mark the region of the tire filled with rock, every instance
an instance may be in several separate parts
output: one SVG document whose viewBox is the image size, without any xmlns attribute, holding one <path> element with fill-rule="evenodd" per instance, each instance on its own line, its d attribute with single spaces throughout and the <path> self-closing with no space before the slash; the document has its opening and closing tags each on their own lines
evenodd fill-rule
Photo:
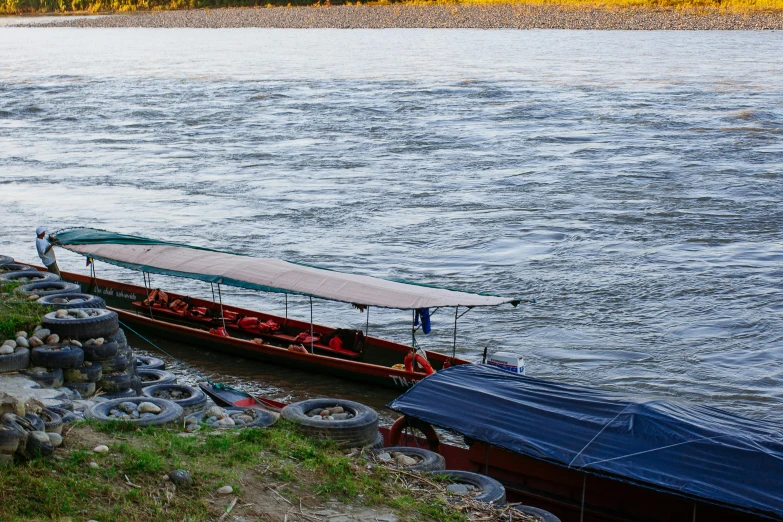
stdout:
<svg viewBox="0 0 783 522">
<path fill-rule="evenodd" d="M 314 438 L 334 440 L 339 448 L 359 448 L 374 444 L 378 435 L 378 414 L 372 409 L 362 404 L 356 402 L 338 399 L 311 399 L 286 406 L 281 413 L 284 418 L 297 424 L 301 433 Z"/>
<path fill-rule="evenodd" d="M 148 397 L 134 397 L 123 399 L 115 399 L 102 402 L 96 404 L 86 411 L 85 418 L 103 421 L 113 421 L 128 422 L 138 426 L 160 426 L 181 421 L 184 413 L 182 408 L 174 402 L 163 399 Z"/>
<path fill-rule="evenodd" d="M 153 385 L 142 388 L 142 396 L 149 397 L 160 398 L 173 401 L 182 407 L 186 415 L 204 409 L 208 399 L 205 393 L 200 389 L 184 385 L 172 384 L 161 384 L 159 385 Z"/>
<path fill-rule="evenodd" d="M 276 414 L 257 408 L 244 408 L 230 407 L 224 408 L 217 406 L 212 406 L 204 411 L 189 415 L 185 420 L 185 429 L 190 432 L 198 430 L 202 425 L 208 428 L 219 429 L 226 429 L 252 427 L 263 428 L 271 426 L 276 422 L 277 418 Z"/>
</svg>

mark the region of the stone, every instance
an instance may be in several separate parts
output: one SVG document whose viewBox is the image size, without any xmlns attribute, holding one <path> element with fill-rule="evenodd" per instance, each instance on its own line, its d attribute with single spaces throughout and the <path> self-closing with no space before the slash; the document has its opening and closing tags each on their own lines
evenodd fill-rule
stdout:
<svg viewBox="0 0 783 522">
<path fill-rule="evenodd" d="M 174 470 L 168 473 L 168 476 L 172 482 L 178 487 L 183 488 L 187 488 L 193 485 L 194 481 L 190 475 L 186 470 L 178 469 L 179 470 Z"/>
<path fill-rule="evenodd" d="M 334 420 L 347 420 L 350 416 L 346 413 L 336 413 L 330 417 Z"/>
<path fill-rule="evenodd" d="M 42 340 L 46 339 L 50 334 L 51 336 L 51 332 L 49 329 L 41 328 L 34 332 L 33 337 L 35 337 L 41 340 Z"/>
<path fill-rule="evenodd" d="M 133 402 L 128 401 L 120 403 L 117 407 L 117 409 L 128 414 L 132 413 L 138 409 L 137 405 Z"/>
<path fill-rule="evenodd" d="M 388 452 L 382 452 L 377 455 L 377 459 L 381 461 L 381 462 L 390 463 L 394 460 Z"/>
<path fill-rule="evenodd" d="M 96 338 L 93 344 L 96 346 L 100 346 L 105 343 L 104 338 Z"/>
<path fill-rule="evenodd" d="M 27 300 L 31 302 L 36 301 L 41 298 L 37 295 L 35 294 L 33 294 L 29 296 L 28 295 Z"/>
<path fill-rule="evenodd" d="M 95 469 L 99 469 L 100 467 L 97 462 L 93 461 L 91 461 L 88 465 L 90 468 Z"/>
<path fill-rule="evenodd" d="M 38 324 L 40 325 L 36 325 L 33 330 L 33 335 L 35 335 L 35 333 L 41 329 L 42 329 L 42 325 Z"/>
<path fill-rule="evenodd" d="M 12 348 L 16 348 L 17 344 L 15 340 L 7 340 L 2 343 L 2 346 L 9 346 Z"/>
<path fill-rule="evenodd" d="M 62 444 L 63 440 L 62 436 L 60 434 L 54 433 L 48 433 L 49 440 L 54 447 L 58 447 Z"/>
<path fill-rule="evenodd" d="M 469 491 L 466 485 L 462 484 L 449 484 L 447 487 L 447 491 L 455 495 L 468 495 Z"/>
<path fill-rule="evenodd" d="M 27 332 L 23 331 L 18 331 L 17 333 L 16 331 L 15 337 L 21 337 L 27 339 L 28 335 Z"/>
<path fill-rule="evenodd" d="M 239 421 L 245 424 L 253 423 L 254 419 L 248 415 L 239 415 L 235 417 L 234 418 L 235 422 Z"/>
<path fill-rule="evenodd" d="M 220 495 L 228 495 L 232 493 L 233 493 L 233 489 L 231 486 L 227 485 L 228 486 L 224 486 L 217 489 L 217 493 Z"/>
<path fill-rule="evenodd" d="M 67 310 L 63 309 L 60 309 L 55 312 L 55 317 L 58 318 L 62 318 L 68 315 L 68 314 Z"/>
<path fill-rule="evenodd" d="M 320 412 L 320 416 L 323 418 L 329 417 L 330 415 L 330 411 L 328 410 L 324 410 Z"/>
<path fill-rule="evenodd" d="M 407 455 L 402 454 L 398 454 L 394 459 L 397 464 L 404 467 L 414 466 L 418 463 L 417 460 Z"/>
<path fill-rule="evenodd" d="M 60 340 L 59 336 L 56 334 L 51 334 L 45 339 L 45 343 L 48 344 L 58 344 Z"/>
<path fill-rule="evenodd" d="M 77 340 L 70 340 L 69 343 L 70 344 L 77 347 L 81 348 L 83 347 L 82 343 Z"/>
<path fill-rule="evenodd" d="M 153 403 L 149 402 L 141 402 L 138 406 L 138 410 L 140 414 L 149 413 L 158 414 L 162 411 L 160 407 Z"/>
<path fill-rule="evenodd" d="M 15 350 L 12 346 L 3 344 L 5 345 L 0 346 L 0 355 L 6 355 L 13 354 Z"/>
<path fill-rule="evenodd" d="M 106 445 L 97 445 L 93 450 L 93 452 L 102 454 L 103 453 L 108 453 L 109 449 Z"/>
<path fill-rule="evenodd" d="M 28 339 L 28 340 L 30 347 L 36 347 L 43 346 L 44 342 L 40 339 L 37 337 L 33 336 Z"/>
<path fill-rule="evenodd" d="M 205 411 L 205 417 L 214 417 L 218 419 L 226 418 L 228 416 L 226 410 L 217 406 L 213 406 Z"/>
<path fill-rule="evenodd" d="M 16 345 L 22 347 L 27 348 L 31 347 L 26 337 L 18 336 L 16 339 Z"/>
<path fill-rule="evenodd" d="M 85 311 L 77 309 L 76 312 L 76 317 L 81 319 L 85 319 L 90 317 L 89 316 Z"/>
<path fill-rule="evenodd" d="M 149 412 L 145 412 L 147 413 L 143 413 L 139 414 L 139 418 L 142 419 L 148 419 L 155 418 L 156 416 L 156 414 Z"/>
<path fill-rule="evenodd" d="M 329 411 L 332 415 L 335 414 L 344 413 L 345 411 L 343 407 L 337 406 L 329 409 Z"/>
<path fill-rule="evenodd" d="M 309 413 L 308 411 L 308 416 L 313 416 L 320 415 L 320 414 L 323 410 L 320 408 L 316 408 L 312 410 L 311 409 Z"/>
<path fill-rule="evenodd" d="M 223 427 L 232 427 L 236 425 L 236 424 L 233 419 L 229 418 L 231 417 L 227 417 L 217 421 L 216 426 Z"/>
</svg>

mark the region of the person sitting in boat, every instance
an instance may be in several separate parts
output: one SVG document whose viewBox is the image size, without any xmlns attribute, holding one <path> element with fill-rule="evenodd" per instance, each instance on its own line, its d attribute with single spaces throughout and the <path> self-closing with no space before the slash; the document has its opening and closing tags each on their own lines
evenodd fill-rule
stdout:
<svg viewBox="0 0 783 522">
<path fill-rule="evenodd" d="M 39 226 L 36 230 L 36 247 L 38 254 L 48 271 L 60 277 L 60 272 L 56 260 L 55 253 L 53 248 L 57 243 L 56 237 L 52 235 L 46 236 L 47 228 L 43 226 Z"/>
</svg>

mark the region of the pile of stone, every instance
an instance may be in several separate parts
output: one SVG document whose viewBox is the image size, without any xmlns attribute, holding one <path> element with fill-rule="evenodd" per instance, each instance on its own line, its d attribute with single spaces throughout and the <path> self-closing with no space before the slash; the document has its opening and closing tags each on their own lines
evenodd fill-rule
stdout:
<svg viewBox="0 0 783 522">
<path fill-rule="evenodd" d="M 225 409 L 218 406 L 211 406 L 203 412 L 188 416 L 185 420 L 185 427 L 188 432 L 196 431 L 200 428 L 202 424 L 210 428 L 222 429 L 229 428 L 241 428 L 256 423 L 259 419 L 259 412 L 253 408 L 239 409 Z"/>
<path fill-rule="evenodd" d="M 162 409 L 156 404 L 149 402 L 142 402 L 137 404 L 128 400 L 117 405 L 117 407 L 110 410 L 107 416 L 111 419 L 116 420 L 142 419 L 153 418 L 162 412 Z"/>
<path fill-rule="evenodd" d="M 406 454 L 402 452 L 389 451 L 389 452 L 384 451 L 384 452 L 377 453 L 375 457 L 377 461 L 388 465 L 406 468 L 420 464 L 422 460 L 418 458 L 414 455 Z"/>
<path fill-rule="evenodd" d="M 307 416 L 312 418 L 319 417 L 323 420 L 335 421 L 336 420 L 345 420 L 353 418 L 354 414 L 340 406 L 334 406 L 329 408 L 315 408 L 307 412 Z"/>
</svg>

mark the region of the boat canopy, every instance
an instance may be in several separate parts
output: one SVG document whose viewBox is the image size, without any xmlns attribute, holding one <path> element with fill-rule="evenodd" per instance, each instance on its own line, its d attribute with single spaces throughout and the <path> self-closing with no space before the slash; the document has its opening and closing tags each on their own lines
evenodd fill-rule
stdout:
<svg viewBox="0 0 783 522">
<path fill-rule="evenodd" d="M 392 410 L 513 452 L 591 474 L 601 475 L 688 498 L 778 519 L 783 516 L 783 426 L 765 421 L 748 419 L 711 407 L 628 397 L 617 393 L 551 382 L 514 374 L 486 365 L 459 365 L 436 373 L 421 381 L 389 405 Z"/>
<path fill-rule="evenodd" d="M 516 306 L 521 300 L 510 298 L 457 291 L 418 284 L 394 281 L 362 275 L 351 274 L 275 259 L 259 258 L 89 228 L 78 228 L 58 232 L 56 236 L 63 248 L 98 260 L 139 271 L 191 278 L 209 282 L 270 292 L 295 294 L 369 306 L 400 309 L 412 309 L 463 306 L 467 307 L 492 306 L 508 303 Z"/>
</svg>

